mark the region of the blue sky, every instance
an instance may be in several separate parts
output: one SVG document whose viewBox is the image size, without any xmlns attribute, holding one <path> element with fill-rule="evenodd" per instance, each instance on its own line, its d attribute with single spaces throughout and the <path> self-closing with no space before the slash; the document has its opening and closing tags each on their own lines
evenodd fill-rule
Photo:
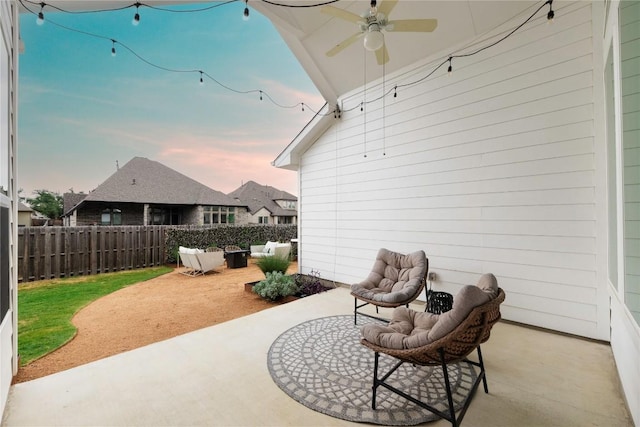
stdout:
<svg viewBox="0 0 640 427">
<path fill-rule="evenodd" d="M 140 25 L 131 25 L 135 7 L 116 12 L 67 14 L 45 7 L 45 24 L 38 26 L 34 15 L 25 12 L 20 18 L 20 32 L 25 48 L 19 59 L 19 103 L 18 186 L 27 197 L 38 188 L 62 193 L 71 190 L 89 192 L 116 171 L 116 161 L 123 165 L 137 155 L 162 163 L 214 189 L 228 193 L 250 179 L 297 194 L 296 172 L 274 168 L 270 163 L 294 137 L 324 103 L 318 92 L 269 21 L 252 8 L 249 21 L 242 20 L 245 2 L 235 2 L 197 13 L 168 13 L 140 7 Z M 203 70 L 222 83 L 239 91 L 258 89 L 266 92 L 280 104 L 291 105 L 303 102 L 312 108 L 279 108 L 257 94 L 237 94 L 221 87 L 205 76 L 201 86 L 199 73 L 174 73 L 156 69 L 137 58 L 120 43 L 152 63 L 166 68 L 182 70 Z M 107 38 L 98 38 L 59 28 L 53 22 Z M 191 10 L 216 3 L 186 5 L 179 10 Z M 111 39 L 116 39 L 116 56 L 111 56 Z M 36 13 L 40 6 L 29 5 Z"/>
</svg>

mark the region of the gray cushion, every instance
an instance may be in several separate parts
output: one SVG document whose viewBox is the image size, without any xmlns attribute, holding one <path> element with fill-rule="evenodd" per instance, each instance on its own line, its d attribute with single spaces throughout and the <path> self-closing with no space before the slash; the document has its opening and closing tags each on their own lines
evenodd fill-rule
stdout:
<svg viewBox="0 0 640 427">
<path fill-rule="evenodd" d="M 373 268 L 367 278 L 362 282 L 351 286 L 351 292 L 365 299 L 387 303 L 402 303 L 414 300 L 422 287 L 422 282 L 427 269 L 427 259 L 424 251 L 420 250 L 406 255 L 382 248 L 378 252 Z"/>
<path fill-rule="evenodd" d="M 391 321 L 388 326 L 375 325 L 371 324 L 365 325 L 361 328 L 362 337 L 370 342 L 383 347 L 397 349 L 409 349 L 427 345 L 443 337 L 452 331 L 467 318 L 473 309 L 488 302 L 497 297 L 498 293 L 498 287 L 497 280 L 493 274 L 488 273 L 480 277 L 476 286 L 468 285 L 463 287 L 454 298 L 452 310 L 439 315 L 417 311 L 403 307 L 399 307 L 394 310 Z"/>
</svg>

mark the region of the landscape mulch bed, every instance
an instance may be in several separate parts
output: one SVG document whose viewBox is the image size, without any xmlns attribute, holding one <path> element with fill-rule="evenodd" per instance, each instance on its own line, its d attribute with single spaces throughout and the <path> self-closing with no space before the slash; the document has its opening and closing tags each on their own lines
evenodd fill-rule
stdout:
<svg viewBox="0 0 640 427">
<path fill-rule="evenodd" d="M 65 345 L 51 353 L 25 366 L 20 367 L 14 383 L 27 381 L 51 374 L 209 326 L 270 308 L 284 302 L 268 302 L 252 292 L 245 292 L 245 283 L 263 279 L 265 275 L 250 261 L 247 268 L 229 269 L 222 267 L 203 276 L 191 277 L 181 274 L 182 267 L 162 276 L 124 288 L 95 301 L 79 311 L 71 320 L 78 330 L 75 337 Z M 295 273 L 298 265 L 293 262 L 287 273 Z"/>
</svg>

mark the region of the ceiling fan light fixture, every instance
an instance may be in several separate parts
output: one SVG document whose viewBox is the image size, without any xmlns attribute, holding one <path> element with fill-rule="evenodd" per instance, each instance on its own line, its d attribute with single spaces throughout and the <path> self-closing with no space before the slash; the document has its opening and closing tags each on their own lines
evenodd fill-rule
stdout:
<svg viewBox="0 0 640 427">
<path fill-rule="evenodd" d="M 379 49 L 383 46 L 384 42 L 384 36 L 381 31 L 377 28 L 375 29 L 371 28 L 364 36 L 364 46 L 367 50 L 371 51 L 375 51 Z"/>
</svg>

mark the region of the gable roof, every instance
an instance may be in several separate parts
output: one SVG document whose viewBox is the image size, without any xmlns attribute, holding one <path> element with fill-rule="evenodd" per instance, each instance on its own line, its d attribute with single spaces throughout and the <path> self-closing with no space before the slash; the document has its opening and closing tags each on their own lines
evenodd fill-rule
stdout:
<svg viewBox="0 0 640 427">
<path fill-rule="evenodd" d="M 133 203 L 191 205 L 247 206 L 223 193 L 212 189 L 158 162 L 141 157 L 134 157 L 84 198 L 82 203 L 92 201 Z"/>
<path fill-rule="evenodd" d="M 87 197 L 87 193 L 63 193 L 63 211 L 65 214 L 73 209 L 77 205 Z"/>
<path fill-rule="evenodd" d="M 33 212 L 33 209 L 30 207 L 19 201 L 18 206 L 18 211 L 21 212 Z"/>
<path fill-rule="evenodd" d="M 248 207 L 251 214 L 254 214 L 262 208 L 269 210 L 273 216 L 297 216 L 297 211 L 293 209 L 284 209 L 277 204 L 275 200 L 297 201 L 297 197 L 287 192 L 283 191 L 271 186 L 263 185 L 257 183 L 253 181 L 249 181 L 227 195 L 238 200 Z"/>
</svg>

